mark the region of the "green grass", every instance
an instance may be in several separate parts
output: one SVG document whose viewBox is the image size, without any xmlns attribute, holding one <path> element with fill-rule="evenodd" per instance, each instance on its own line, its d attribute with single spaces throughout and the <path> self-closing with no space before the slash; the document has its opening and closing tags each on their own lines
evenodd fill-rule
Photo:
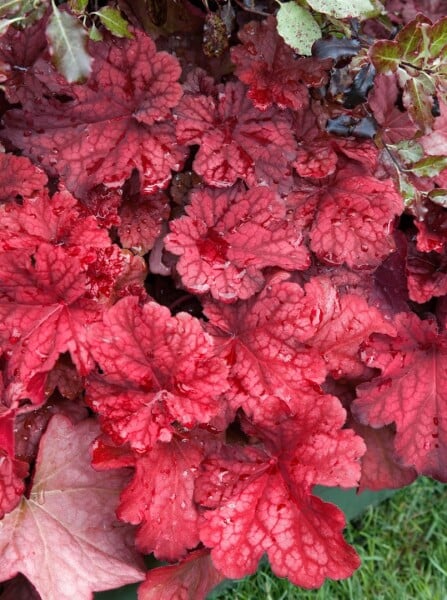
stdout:
<svg viewBox="0 0 447 600">
<path fill-rule="evenodd" d="M 296 588 L 287 581 L 274 577 L 267 566 L 262 566 L 256 574 L 237 583 L 232 587 L 217 595 L 218 600 L 411 600 L 447 600 L 447 486 L 427 478 L 421 478 L 378 506 L 367 510 L 362 517 L 351 522 L 345 532 L 347 541 L 355 546 L 362 559 L 362 566 L 351 578 L 339 582 L 327 581 L 321 589 L 309 591 Z"/>
</svg>

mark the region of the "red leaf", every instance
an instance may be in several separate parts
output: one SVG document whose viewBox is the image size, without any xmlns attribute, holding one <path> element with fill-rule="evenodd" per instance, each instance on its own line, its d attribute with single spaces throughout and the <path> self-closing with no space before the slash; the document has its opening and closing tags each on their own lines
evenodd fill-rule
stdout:
<svg viewBox="0 0 447 600">
<path fill-rule="evenodd" d="M 290 172 L 289 164 L 295 158 L 296 146 L 291 129 L 291 123 L 288 116 L 271 109 L 262 112 L 253 107 L 246 95 L 245 87 L 239 82 L 216 86 L 218 91 L 216 97 L 200 95 L 185 94 L 175 111 L 177 116 L 177 135 L 180 143 L 190 145 L 199 144 L 200 148 L 194 160 L 193 168 L 204 180 L 207 184 L 218 187 L 230 187 L 240 178 L 246 180 L 249 185 L 277 183 Z"/>
<path fill-rule="evenodd" d="M 117 514 L 120 519 L 135 525 L 141 524 L 137 532 L 136 543 L 139 550 L 145 554 L 153 553 L 158 559 L 173 561 L 183 558 L 188 548 L 193 548 L 199 543 L 198 528 L 198 512 L 193 500 L 194 486 L 198 468 L 203 456 L 203 447 L 197 442 L 186 438 L 182 440 L 175 439 L 169 443 L 159 443 L 147 454 L 136 461 L 134 478 L 122 494 Z"/>
<path fill-rule="evenodd" d="M 285 203 L 272 191 L 265 187 L 256 187 L 243 194 L 238 187 L 228 191 L 203 190 L 195 192 L 190 205 L 185 209 L 188 215 L 170 222 L 171 232 L 165 239 L 165 245 L 168 250 L 180 256 L 177 269 L 185 286 L 193 292 L 201 294 L 210 291 L 213 297 L 224 302 L 235 302 L 238 298 L 247 299 L 262 288 L 264 280 L 261 270 L 266 267 L 273 266 L 291 270 L 308 268 L 309 260 L 307 249 L 303 246 L 300 228 L 288 219 Z"/>
<path fill-rule="evenodd" d="M 386 489 L 395 489 L 403 487 L 412 483 L 417 478 L 417 473 L 412 467 L 405 467 L 398 464 L 394 449 L 395 434 L 390 427 L 385 427 L 378 429 L 374 429 L 352 421 L 351 426 L 362 437 L 366 444 L 367 450 L 365 454 L 362 458 L 362 473 L 358 490 L 359 494 L 367 489 L 375 491 Z"/>
<path fill-rule="evenodd" d="M 414 223 L 418 230 L 417 239 L 417 249 L 422 252 L 429 252 L 433 251 L 442 253 L 443 249 L 447 244 L 447 210 L 444 208 L 433 203 L 429 202 L 425 207 L 427 210 L 422 221 L 416 219 Z"/>
<path fill-rule="evenodd" d="M 203 473 L 197 481 L 196 499 L 210 510 L 204 511 L 200 534 L 202 542 L 212 549 L 211 556 L 216 567 L 227 577 L 239 578 L 254 572 L 263 553 L 267 553 L 273 571 L 277 576 L 286 577 L 296 585 L 308 588 L 319 587 L 326 577 L 338 579 L 350 576 L 360 562 L 354 550 L 344 542 L 341 533 L 345 523 L 344 517 L 339 509 L 311 495 L 311 488 L 315 484 L 352 486 L 361 474 L 358 460 L 364 451 L 363 442 L 350 431 L 338 431 L 345 419 L 345 414 L 337 399 L 329 396 L 320 396 L 318 400 L 303 407 L 299 417 L 285 421 L 270 431 L 259 430 L 257 436 L 266 438 L 266 448 L 234 446 L 223 447 L 219 454 L 209 456 L 202 464 Z"/>
<path fill-rule="evenodd" d="M 153 246 L 156 239 L 161 232 L 162 224 L 169 216 L 169 199 L 164 193 L 143 195 L 137 198 L 133 197 L 123 203 L 120 210 L 121 225 L 117 228 L 120 240 L 124 248 L 130 248 L 134 253 L 142 255 L 148 252 Z"/>
<path fill-rule="evenodd" d="M 194 600 L 205 600 L 212 589 L 225 579 L 215 568 L 207 550 L 202 549 L 190 553 L 183 561 L 177 564 L 156 568 L 149 571 L 146 576 L 146 581 L 141 584 L 138 590 L 138 600 Z"/>
<path fill-rule="evenodd" d="M 231 54 L 232 62 L 236 64 L 235 74 L 241 81 L 250 87 L 247 95 L 258 109 L 264 110 L 275 104 L 282 108 L 289 108 L 299 110 L 306 108 L 308 104 L 308 86 L 321 87 L 326 83 L 332 60 L 319 60 L 312 58 L 296 58 L 294 52 L 291 47 L 287 45 L 277 31 L 276 18 L 269 17 L 263 21 L 248 23 L 238 34 L 242 44 L 231 48 Z"/>
<path fill-rule="evenodd" d="M 23 204 L 8 203 L 0 206 L 0 242 L 5 250 L 16 249 L 37 249 L 39 245 L 45 242 L 70 249 L 71 253 L 76 256 L 84 255 L 87 259 L 90 249 L 110 246 L 111 242 L 107 232 L 99 226 L 94 216 L 81 216 L 81 208 L 75 198 L 68 191 L 58 192 L 51 199 L 46 191 L 42 191 L 38 196 L 24 200 Z"/>
<path fill-rule="evenodd" d="M 106 375 L 104 383 L 94 384 L 90 389 L 92 406 L 108 421 L 107 430 L 118 443 L 127 441 L 138 451 L 143 451 L 151 447 L 157 439 L 170 440 L 170 423 L 176 420 L 188 427 L 197 422 L 205 423 L 224 410 L 222 395 L 227 389 L 227 368 L 223 360 L 215 357 L 211 339 L 203 330 L 198 320 L 186 313 L 180 313 L 173 317 L 167 308 L 151 302 L 139 307 L 137 298 L 130 297 L 121 300 L 104 315 L 104 322 L 93 327 L 90 335 L 91 351 Z M 112 388 L 117 395 L 112 401 L 109 395 Z"/>
<path fill-rule="evenodd" d="M 235 398 L 234 409 L 242 404 L 245 412 L 259 421 L 275 419 L 286 405 L 293 411 L 300 410 L 301 405 L 307 398 L 315 398 L 315 385 L 323 383 L 326 373 L 324 362 L 318 351 L 303 345 L 316 332 L 315 312 L 302 310 L 304 292 L 300 285 L 283 280 L 288 276 L 282 273 L 270 281 L 259 295 L 246 302 L 241 301 L 231 306 L 208 302 L 204 304 L 204 311 L 209 320 L 210 331 L 215 337 L 217 346 L 231 365 L 230 375 L 234 385 L 234 391 L 243 395 Z"/>
<path fill-rule="evenodd" d="M 52 368 L 61 353 L 69 351 L 73 361 L 81 374 L 85 374 L 94 366 L 86 344 L 86 326 L 98 318 L 99 307 L 81 301 L 85 292 L 86 278 L 79 260 L 66 253 L 61 247 L 42 244 L 31 258 L 21 251 L 11 252 L 0 255 L 0 338 L 9 352 L 8 372 L 16 377 L 25 384 L 30 383 L 36 374 L 47 372 Z"/>
<path fill-rule="evenodd" d="M 17 29 L 14 27 L 9 27 L 0 38 L 0 60 L 8 68 L 6 81 L 4 87 L 6 97 L 11 104 L 20 102 L 22 98 L 22 94 L 26 92 L 24 85 L 24 80 L 30 68 L 43 53 L 47 47 L 48 43 L 45 34 L 47 19 L 45 16 L 33 24 L 28 24 L 26 29 Z"/>
<path fill-rule="evenodd" d="M 413 244 L 409 244 L 406 268 L 408 290 L 410 299 L 416 302 L 421 303 L 427 302 L 433 297 L 439 297 L 447 294 L 447 259 L 446 248 L 442 253 L 434 252 L 417 252 Z"/>
<path fill-rule="evenodd" d="M 358 387 L 358 398 L 353 405 L 354 414 L 363 423 L 378 428 L 394 422 L 396 426 L 395 450 L 403 465 L 415 468 L 419 473 L 447 482 L 447 471 L 445 458 L 447 439 L 446 413 L 447 365 L 447 337 L 445 332 L 439 334 L 434 320 L 421 321 L 414 313 L 401 313 L 394 320 L 399 333 L 395 339 L 384 336 L 376 336 L 366 345 L 364 357 L 368 366 L 380 368 L 382 372 L 380 376 Z"/>
<path fill-rule="evenodd" d="M 337 183 L 328 187 L 322 192 L 317 216 L 311 231 L 311 248 L 323 262 L 333 265 L 345 263 L 352 268 L 377 267 L 394 248 L 394 239 L 389 235 L 395 217 L 403 211 L 403 201 L 390 180 L 381 181 L 369 176 L 353 177 L 339 173 Z"/>
<path fill-rule="evenodd" d="M 22 498 L 20 505 L 3 519 L 0 535 L 0 570 L 5 580 L 21 572 L 30 580 L 41 596 L 49 600 L 59 600 L 62 596 L 89 600 L 94 590 L 109 589 L 140 580 L 143 576 L 139 557 L 131 547 L 129 537 L 131 529 L 117 523 L 114 513 L 119 493 L 127 479 L 127 475 L 121 471 L 109 473 L 97 473 L 90 466 L 89 446 L 99 431 L 93 421 L 87 420 L 74 427 L 66 417 L 54 416 L 42 438 L 30 498 Z"/>
<path fill-rule="evenodd" d="M 402 111 L 397 107 L 397 103 L 399 92 L 395 74 L 388 75 L 376 74 L 374 81 L 374 85 L 368 97 L 368 104 L 371 109 L 376 120 L 380 126 L 380 138 L 386 143 L 395 144 L 403 140 L 408 140 L 414 137 L 419 128 L 411 121 L 407 111 Z"/>
<path fill-rule="evenodd" d="M 134 39 L 94 43 L 92 50 L 94 56 L 93 71 L 86 83 L 68 85 L 46 60 L 40 59 L 25 77 L 27 93 L 22 99 L 22 109 L 10 110 L 5 118 L 7 125 L 4 134 L 27 155 L 43 165 L 52 176 L 60 176 L 68 189 L 81 198 L 98 183 L 114 187 L 123 184 L 135 168 L 140 172 L 142 190 L 151 191 L 166 187 L 171 177 L 171 169 L 178 170 L 184 158 L 184 151 L 177 146 L 172 125 L 166 119 L 170 117 L 170 109 L 176 105 L 182 93 L 181 86 L 177 82 L 180 72 L 180 65 L 174 57 L 163 52 L 156 52 L 155 43 L 146 35 L 136 30 Z M 50 88 L 44 93 L 38 90 L 42 86 Z M 36 90 L 40 100 L 38 104 L 34 101 Z"/>
<path fill-rule="evenodd" d="M 3 519 L 4 515 L 14 509 L 20 501 L 20 499 L 25 489 L 24 479 L 28 474 L 28 464 L 11 456 L 0 447 L 0 519 Z"/>
<path fill-rule="evenodd" d="M 30 197 L 37 193 L 41 193 L 47 182 L 47 177 L 43 171 L 31 163 L 28 158 L 11 155 L 13 154 L 0 152 L 0 200 L 13 200 L 17 195 L 26 198 Z"/>
<path fill-rule="evenodd" d="M 360 345 L 367 341 L 371 333 L 395 334 L 395 330 L 391 323 L 385 321 L 380 311 L 369 305 L 363 297 L 357 294 L 339 294 L 336 288 L 324 277 L 315 277 L 305 286 L 306 296 L 302 303 L 301 308 L 303 314 L 308 314 L 313 320 L 315 330 L 306 343 L 321 353 L 325 360 L 327 369 L 333 377 L 338 378 L 343 376 L 356 377 L 360 376 L 364 370 L 359 353 Z"/>
</svg>

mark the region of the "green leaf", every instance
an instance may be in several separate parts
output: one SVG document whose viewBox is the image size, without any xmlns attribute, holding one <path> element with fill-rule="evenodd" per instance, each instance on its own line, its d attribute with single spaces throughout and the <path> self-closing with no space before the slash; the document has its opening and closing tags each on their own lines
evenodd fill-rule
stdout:
<svg viewBox="0 0 447 600">
<path fill-rule="evenodd" d="M 410 171 L 415 175 L 419 177 L 434 177 L 436 176 L 447 167 L 447 156 L 427 156 L 413 165 Z"/>
<path fill-rule="evenodd" d="M 422 62 L 420 58 L 420 55 L 423 49 L 423 37 L 421 28 L 422 24 L 427 24 L 431 23 L 422 15 L 418 15 L 415 19 L 410 22 L 400 31 L 395 40 L 398 45 L 401 55 L 401 60 L 402 60 L 416 66 L 421 66 Z"/>
<path fill-rule="evenodd" d="M 48 22 L 46 30 L 46 34 L 49 44 L 49 51 L 56 68 L 62 73 L 69 83 L 85 80 L 91 72 L 92 59 L 88 53 L 87 48 L 87 33 L 81 24 L 75 16 L 64 11 L 60 11 L 52 1 L 53 12 Z"/>
<path fill-rule="evenodd" d="M 373 16 L 378 12 L 373 4 L 368 0 L 307 0 L 307 2 L 314 10 L 340 19 L 367 16 Z"/>
<path fill-rule="evenodd" d="M 433 58 L 438 57 L 442 54 L 442 58 L 447 58 L 447 16 L 438 21 L 432 26 L 430 34 L 431 43 L 430 46 L 430 53 Z"/>
<path fill-rule="evenodd" d="M 286 43 L 301 55 L 310 56 L 313 43 L 317 40 L 321 38 L 321 31 L 316 21 L 308 11 L 293 2 L 289 2 L 281 5 L 277 14 L 277 27 L 278 33 L 282 36 Z"/>
<path fill-rule="evenodd" d="M 93 41 L 98 42 L 96 41 L 101 41 L 103 40 L 103 36 L 101 32 L 96 26 L 94 23 L 93 23 L 89 31 L 89 38 Z"/>
<path fill-rule="evenodd" d="M 424 150 L 421 144 L 413 140 L 403 140 L 396 145 L 389 147 L 396 152 L 399 158 L 403 163 L 405 165 L 410 165 L 420 160 L 424 157 Z"/>
<path fill-rule="evenodd" d="M 12 23 L 21 21 L 24 17 L 15 17 L 17 18 L 9 19 L 0 19 L 0 36 L 4 34 Z"/>
<path fill-rule="evenodd" d="M 88 0 L 69 0 L 68 4 L 71 10 L 72 11 L 76 14 L 84 14 L 86 8 L 88 4 Z"/>
<path fill-rule="evenodd" d="M 433 189 L 433 190 L 429 192 L 428 197 L 430 201 L 445 208 L 447 208 L 447 189 Z"/>
<path fill-rule="evenodd" d="M 380 40 L 373 45 L 370 50 L 370 57 L 373 64 L 377 71 L 384 74 L 396 71 L 402 59 L 401 51 L 398 45 L 395 41 L 386 41 Z"/>
<path fill-rule="evenodd" d="M 106 6 L 101 9 L 97 12 L 91 14 L 97 14 L 101 22 L 112 34 L 118 37 L 131 39 L 133 36 L 129 29 L 129 24 L 121 15 L 118 9 Z"/>
<path fill-rule="evenodd" d="M 414 77 L 408 79 L 405 85 L 402 97 L 403 103 L 408 112 L 410 117 L 424 132 L 430 130 L 434 121 L 432 113 L 433 100 L 432 97 L 435 92 L 434 86 L 429 78 Z"/>
<path fill-rule="evenodd" d="M 0 17 L 10 16 L 17 13 L 17 12 L 21 12 L 23 2 L 20 0 L 0 0 Z"/>
</svg>

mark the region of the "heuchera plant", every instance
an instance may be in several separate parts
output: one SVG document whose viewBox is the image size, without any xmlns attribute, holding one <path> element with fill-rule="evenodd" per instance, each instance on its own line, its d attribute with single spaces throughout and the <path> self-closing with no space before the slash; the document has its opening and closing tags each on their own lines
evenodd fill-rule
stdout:
<svg viewBox="0 0 447 600">
<path fill-rule="evenodd" d="M 88 600 L 96 592 L 139 581 L 139 600 L 203 599 L 220 581 L 252 574 L 265 554 L 274 573 L 308 589 L 351 575 L 361 561 L 342 536 L 346 520 L 340 509 L 313 494 L 314 485 L 377 490 L 406 486 L 421 474 L 447 482 L 447 22 L 437 2 L 391 0 L 386 6 L 364 0 L 356 14 L 344 0 L 281 4 L 233 3 L 168 2 L 68 3 L 6 3 L 0 41 L 1 112 L 0 193 L 0 563 L 1 597 Z M 142 555 L 151 555 L 166 564 L 147 571 Z"/>
</svg>

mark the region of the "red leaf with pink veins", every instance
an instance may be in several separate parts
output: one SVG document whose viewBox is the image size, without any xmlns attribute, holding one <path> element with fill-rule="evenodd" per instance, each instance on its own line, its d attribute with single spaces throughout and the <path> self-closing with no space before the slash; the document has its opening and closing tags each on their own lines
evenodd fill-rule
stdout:
<svg viewBox="0 0 447 600">
<path fill-rule="evenodd" d="M 92 74 L 85 83 L 68 85 L 62 76 L 55 71 L 47 60 L 39 59 L 25 76 L 28 92 L 22 100 L 22 109 L 10 110 L 5 118 L 7 123 L 4 135 L 32 159 L 43 165 L 50 175 L 60 177 L 69 190 L 81 198 L 95 185 L 104 183 L 112 188 L 122 185 L 135 168 L 140 172 L 142 189 L 150 191 L 166 187 L 171 177 L 171 169 L 178 170 L 185 154 L 176 143 L 174 129 L 169 121 L 170 109 L 178 103 L 182 93 L 178 80 L 181 70 L 178 60 L 164 52 L 157 52 L 153 41 L 144 33 L 136 31 L 132 40 L 113 40 L 105 42 L 92 42 L 94 59 Z M 48 87 L 46 93 L 39 93 L 40 102 L 36 105 L 33 91 L 41 86 Z"/>
<path fill-rule="evenodd" d="M 310 233 L 311 239 L 311 248 L 323 262 L 333 265 L 339 265 L 345 263 L 352 268 L 377 267 L 395 248 L 394 240 L 390 234 L 395 217 L 403 212 L 403 200 L 394 188 L 391 180 L 381 181 L 369 176 L 352 177 L 342 172 L 343 176 L 339 175 L 337 180 L 321 192 L 318 212 Z"/>
<path fill-rule="evenodd" d="M 206 600 L 210 591 L 225 579 L 216 569 L 210 557 L 209 551 L 205 549 L 200 549 L 189 554 L 184 560 L 177 564 L 152 569 L 147 573 L 145 582 L 140 585 L 138 591 L 138 600 L 183 600 Z"/>
<path fill-rule="evenodd" d="M 39 245 L 45 242 L 68 248 L 73 255 L 88 254 L 90 249 L 111 246 L 111 241 L 107 231 L 100 227 L 93 216 L 80 216 L 81 208 L 75 198 L 67 191 L 55 193 L 51 199 L 47 192 L 42 192 L 39 196 L 25 199 L 22 204 L 11 203 L 0 205 L 0 243 L 4 250 L 17 249 L 37 249 Z"/>
<path fill-rule="evenodd" d="M 115 304 L 104 316 L 104 322 L 92 327 L 90 335 L 91 348 L 93 355 L 106 375 L 106 389 L 104 395 L 96 388 L 93 394 L 92 405 L 106 419 L 130 420 L 132 428 L 122 422 L 110 426 L 116 436 L 120 436 L 122 442 L 127 441 L 138 451 L 143 451 L 152 445 L 157 438 L 166 439 L 167 409 L 170 423 L 176 420 L 188 427 L 197 422 L 205 423 L 223 411 L 222 395 L 227 389 L 227 366 L 223 360 L 216 357 L 211 337 L 203 331 L 199 320 L 186 313 L 180 313 L 173 317 L 167 308 L 151 302 L 139 307 L 137 297 L 127 297 Z M 107 383 L 123 388 L 112 405 L 107 393 Z M 126 384 L 131 385 L 132 393 L 125 391 Z M 137 411 L 140 417 L 139 421 L 133 414 Z"/>
<path fill-rule="evenodd" d="M 394 422 L 397 430 L 394 447 L 397 455 L 403 465 L 415 468 L 418 473 L 436 478 L 442 481 L 447 481 L 447 463 L 445 459 L 447 446 L 447 424 L 446 417 L 447 395 L 447 333 L 438 333 L 436 323 L 432 320 L 421 321 L 414 313 L 401 313 L 394 318 L 398 334 L 394 340 L 386 336 L 374 336 L 365 349 L 364 358 L 368 366 L 379 368 L 382 372 L 380 376 L 357 387 L 358 398 L 353 404 L 353 413 L 362 423 L 378 428 Z"/>
<path fill-rule="evenodd" d="M 412 483 L 417 477 L 417 473 L 415 469 L 398 464 L 394 448 L 395 433 L 391 426 L 377 429 L 359 424 L 354 421 L 350 424 L 357 434 L 361 435 L 367 446 L 367 450 L 365 454 L 362 458 L 362 473 L 358 490 L 359 494 L 367 489 L 375 491 L 386 489 L 395 489 L 403 487 Z"/>
<path fill-rule="evenodd" d="M 284 407 L 284 403 L 293 411 L 301 409 L 301 404 L 308 399 L 313 400 L 316 394 L 315 385 L 323 382 L 326 375 L 324 362 L 318 350 L 304 345 L 317 330 L 316 314 L 311 310 L 306 313 L 302 308 L 304 292 L 298 284 L 285 281 L 282 273 L 272 279 L 258 296 L 246 302 L 240 302 L 231 306 L 207 302 L 204 306 L 205 313 L 209 320 L 209 329 L 215 338 L 216 346 L 231 365 L 230 376 L 233 382 L 233 390 L 242 394 L 242 398 L 236 398 L 234 408 L 241 404 L 245 412 L 257 420 L 271 422 Z"/>
<path fill-rule="evenodd" d="M 200 532 L 201 541 L 212 549 L 211 556 L 217 569 L 227 577 L 240 578 L 254 572 L 263 553 L 267 553 L 273 572 L 280 577 L 287 577 L 293 584 L 308 588 L 320 587 L 326 578 L 339 579 L 350 576 L 361 562 L 355 552 L 344 540 L 341 533 L 345 523 L 343 513 L 333 505 L 325 503 L 311 494 L 312 486 L 318 483 L 348 487 L 356 484 L 360 475 L 359 457 L 364 453 L 364 443 L 350 430 L 340 430 L 346 415 L 337 399 L 330 396 L 320 396 L 318 401 L 305 405 L 299 416 L 276 425 L 275 432 L 258 430 L 258 437 L 267 437 L 265 450 L 261 445 L 247 447 L 226 445 L 218 454 L 209 456 L 202 462 L 202 473 L 197 482 L 196 500 L 212 510 L 204 511 Z M 281 444 L 283 432 L 285 441 Z"/>
<path fill-rule="evenodd" d="M 118 445 L 128 442 L 135 451 L 142 452 L 152 448 L 158 440 L 166 442 L 170 441 L 174 430 L 173 423 L 174 419 L 166 405 L 166 400 L 170 394 L 163 390 L 156 392 L 151 392 L 145 384 L 139 385 L 128 378 L 123 381 L 114 377 L 102 377 L 91 375 L 86 381 L 86 403 L 99 415 L 102 428 L 112 439 Z"/>
<path fill-rule="evenodd" d="M 18 507 L 3 519 L 0 534 L 0 571 L 4 580 L 10 578 L 20 572 L 28 578 L 42 597 L 48 600 L 71 598 L 90 600 L 93 591 L 110 589 L 141 580 L 144 576 L 140 559 L 132 546 L 132 530 L 116 521 L 115 512 L 119 494 L 128 479 L 127 473 L 120 471 L 97 473 L 90 466 L 90 446 L 98 431 L 97 425 L 91 420 L 87 420 L 74 427 L 67 418 L 55 415 L 41 441 L 32 488 L 28 499 L 23 497 Z"/>
<path fill-rule="evenodd" d="M 122 494 L 117 514 L 120 519 L 135 525 L 140 525 L 136 537 L 136 543 L 139 550 L 145 554 L 153 553 L 158 559 L 173 561 L 183 558 L 188 548 L 193 548 L 199 543 L 198 528 L 198 512 L 193 499 L 195 479 L 204 452 L 201 443 L 184 438 L 185 440 L 175 439 L 168 443 L 159 443 L 148 453 L 136 461 L 134 477 Z"/>
<path fill-rule="evenodd" d="M 356 294 L 339 294 L 337 289 L 326 277 L 314 277 L 305 285 L 306 295 L 301 304 L 300 309 L 303 315 L 308 314 L 313 321 L 316 332 L 308 338 L 307 344 L 320 352 L 325 361 L 327 370 L 333 377 L 338 378 L 345 376 L 358 377 L 364 372 L 365 368 L 361 360 L 359 352 L 361 345 L 368 340 L 371 334 L 376 333 L 395 335 L 395 330 L 391 323 L 386 321 L 378 309 L 370 306 L 363 297 Z"/>
<path fill-rule="evenodd" d="M 0 339 L 8 351 L 8 373 L 27 385 L 37 374 L 47 372 L 53 367 L 60 354 L 68 351 L 80 374 L 85 375 L 94 365 L 87 347 L 86 338 L 88 324 L 98 319 L 100 307 L 94 303 L 88 303 L 82 299 L 85 292 L 86 277 L 79 260 L 67 254 L 61 247 L 41 244 L 32 257 L 28 256 L 20 250 L 0 255 Z"/>
<path fill-rule="evenodd" d="M 30 197 L 37 193 L 42 193 L 43 189 L 47 182 L 47 176 L 42 170 L 32 164 L 28 158 L 0 152 L 0 199 L 3 201 L 8 200 L 12 200 L 18 196 L 25 198 Z"/>
<path fill-rule="evenodd" d="M 121 223 L 118 229 L 120 240 L 124 248 L 129 248 L 135 253 L 141 255 L 146 254 L 153 246 L 157 237 L 160 235 L 163 222 L 168 219 L 170 211 L 168 197 L 162 193 L 142 195 L 138 197 L 132 197 L 124 201 L 119 212 Z"/>
<path fill-rule="evenodd" d="M 248 96 L 259 110 L 265 110 L 275 103 L 280 108 L 290 108 L 294 110 L 300 110 L 308 107 L 308 86 L 319 87 L 327 83 L 328 73 L 333 61 L 329 59 L 323 61 L 312 58 L 296 58 L 295 54 L 291 47 L 287 45 L 277 31 L 276 18 L 269 17 L 262 22 L 249 22 L 237 35 L 243 44 L 231 48 L 231 61 L 236 64 L 235 74 L 241 81 L 249 86 Z"/>
<path fill-rule="evenodd" d="M 233 302 L 239 299 L 247 299 L 262 288 L 264 281 L 261 269 L 270 266 L 276 266 L 287 270 L 306 269 L 309 265 L 308 251 L 303 244 L 303 238 L 299 224 L 288 220 L 285 202 L 267 187 L 255 187 L 244 193 L 238 187 L 228 191 L 201 190 L 194 194 L 190 205 L 186 207 L 187 215 L 170 222 L 171 232 L 165 239 L 165 247 L 171 252 L 180 256 L 176 267 L 186 288 L 196 293 L 210 292 L 214 298 L 224 302 Z"/>
<path fill-rule="evenodd" d="M 180 143 L 191 145 L 199 144 L 200 147 L 193 163 L 194 170 L 201 176 L 207 184 L 218 187 L 229 187 L 239 179 L 245 179 L 250 186 L 262 183 L 267 184 L 278 182 L 290 173 L 290 164 L 296 155 L 296 143 L 293 136 L 291 122 L 288 115 L 269 108 L 262 112 L 255 108 L 246 96 L 246 88 L 241 82 L 232 82 L 217 86 L 218 92 L 215 97 L 200 95 L 185 94 L 175 111 L 177 118 L 177 136 Z"/>
</svg>

